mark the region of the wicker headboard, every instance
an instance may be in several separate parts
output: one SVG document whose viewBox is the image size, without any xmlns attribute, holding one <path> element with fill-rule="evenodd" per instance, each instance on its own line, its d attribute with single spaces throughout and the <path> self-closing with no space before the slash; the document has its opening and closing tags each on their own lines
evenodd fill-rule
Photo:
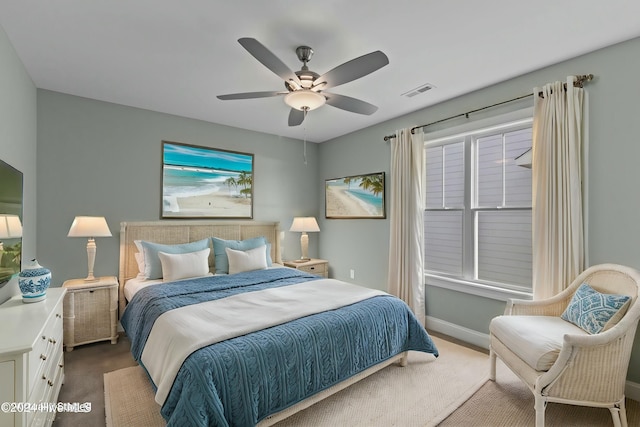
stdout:
<svg viewBox="0 0 640 427">
<path fill-rule="evenodd" d="M 178 221 L 170 221 L 130 222 L 122 222 L 120 234 L 119 293 L 119 313 L 121 317 L 126 304 L 123 289 L 125 282 L 138 274 L 138 266 L 134 256 L 137 250 L 134 240 L 142 240 L 164 244 L 178 244 L 191 242 L 211 237 L 217 237 L 229 240 L 242 240 L 250 238 L 264 236 L 271 245 L 271 257 L 274 262 L 281 263 L 279 222 L 239 221 L 204 221 L 200 220 Z M 213 254 L 210 258 L 212 264 Z"/>
</svg>

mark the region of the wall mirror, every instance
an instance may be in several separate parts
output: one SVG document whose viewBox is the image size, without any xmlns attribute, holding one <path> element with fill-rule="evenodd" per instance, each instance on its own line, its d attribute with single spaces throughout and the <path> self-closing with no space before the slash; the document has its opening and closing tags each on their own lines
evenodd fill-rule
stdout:
<svg viewBox="0 0 640 427">
<path fill-rule="evenodd" d="M 23 173 L 0 159 L 0 287 L 4 286 L 13 276 L 20 272 L 21 267 L 22 245 L 22 217 L 23 195 Z"/>
</svg>

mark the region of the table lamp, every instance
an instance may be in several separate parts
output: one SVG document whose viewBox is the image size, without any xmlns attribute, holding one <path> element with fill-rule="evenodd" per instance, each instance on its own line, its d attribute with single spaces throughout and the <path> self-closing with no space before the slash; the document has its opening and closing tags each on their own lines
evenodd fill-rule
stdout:
<svg viewBox="0 0 640 427">
<path fill-rule="evenodd" d="M 3 214 L 0 217 L 0 239 L 11 239 L 18 238 L 22 237 L 22 227 L 20 219 L 17 215 Z M 0 241 L 0 251 L 4 250 L 3 249 L 3 243 L 4 242 Z"/>
<path fill-rule="evenodd" d="M 95 237 L 111 237 L 112 235 L 104 217 L 86 216 L 76 216 L 69 230 L 68 237 L 88 237 L 87 249 L 88 261 L 88 275 L 85 281 L 94 281 L 98 280 L 94 276 L 93 271 L 95 260 L 96 250 Z"/>
<path fill-rule="evenodd" d="M 320 230 L 315 217 L 295 217 L 291 226 L 290 231 L 295 232 L 300 232 L 302 233 L 300 241 L 301 243 L 301 258 L 296 262 L 302 262 L 307 261 L 311 258 L 308 257 L 308 237 L 307 232 L 319 232 Z"/>
</svg>

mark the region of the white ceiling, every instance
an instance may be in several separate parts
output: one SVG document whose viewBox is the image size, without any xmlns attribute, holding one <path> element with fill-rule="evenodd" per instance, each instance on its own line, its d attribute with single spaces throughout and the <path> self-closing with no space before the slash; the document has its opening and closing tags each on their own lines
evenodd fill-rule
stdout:
<svg viewBox="0 0 640 427">
<path fill-rule="evenodd" d="M 640 0 L 540 0 L 526 1 L 500 0 L 412 0 L 327 0 L 319 2 L 283 0 L 0 0 L 0 22 L 38 89 L 40 88 L 279 135 L 322 142 L 451 98 L 602 47 L 640 36 Z M 217 100 L 216 95 L 239 92 L 284 90 L 283 81 L 257 61 L 236 41 L 243 36 L 258 40 L 295 71 L 302 65 L 294 54 L 296 46 L 309 45 L 316 51 L 308 67 L 320 75 L 342 63 L 375 50 L 382 50 L 391 61 L 387 66 L 356 81 L 334 88 L 331 92 L 358 98 L 380 107 L 372 116 L 357 115 L 327 105 L 310 112 L 302 127 L 287 127 L 288 108 L 280 97 L 231 101 Z M 437 87 L 411 99 L 400 95 L 428 82 Z"/>
</svg>

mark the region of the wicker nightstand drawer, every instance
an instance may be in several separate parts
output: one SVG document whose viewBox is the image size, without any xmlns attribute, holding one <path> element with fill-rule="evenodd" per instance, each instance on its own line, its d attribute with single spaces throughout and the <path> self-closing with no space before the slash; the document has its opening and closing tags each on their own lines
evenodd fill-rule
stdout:
<svg viewBox="0 0 640 427">
<path fill-rule="evenodd" d="M 75 346 L 109 339 L 114 345 L 117 341 L 117 317 L 118 283 L 116 277 L 103 277 L 94 282 L 86 282 L 82 279 L 78 279 L 66 281 L 63 285 L 68 290 L 64 302 L 64 343 L 68 351 L 72 351 Z"/>
<path fill-rule="evenodd" d="M 289 261 L 283 262 L 286 267 L 294 268 L 312 274 L 327 278 L 329 273 L 328 261 L 319 259 L 311 259 L 305 262 Z"/>
</svg>

